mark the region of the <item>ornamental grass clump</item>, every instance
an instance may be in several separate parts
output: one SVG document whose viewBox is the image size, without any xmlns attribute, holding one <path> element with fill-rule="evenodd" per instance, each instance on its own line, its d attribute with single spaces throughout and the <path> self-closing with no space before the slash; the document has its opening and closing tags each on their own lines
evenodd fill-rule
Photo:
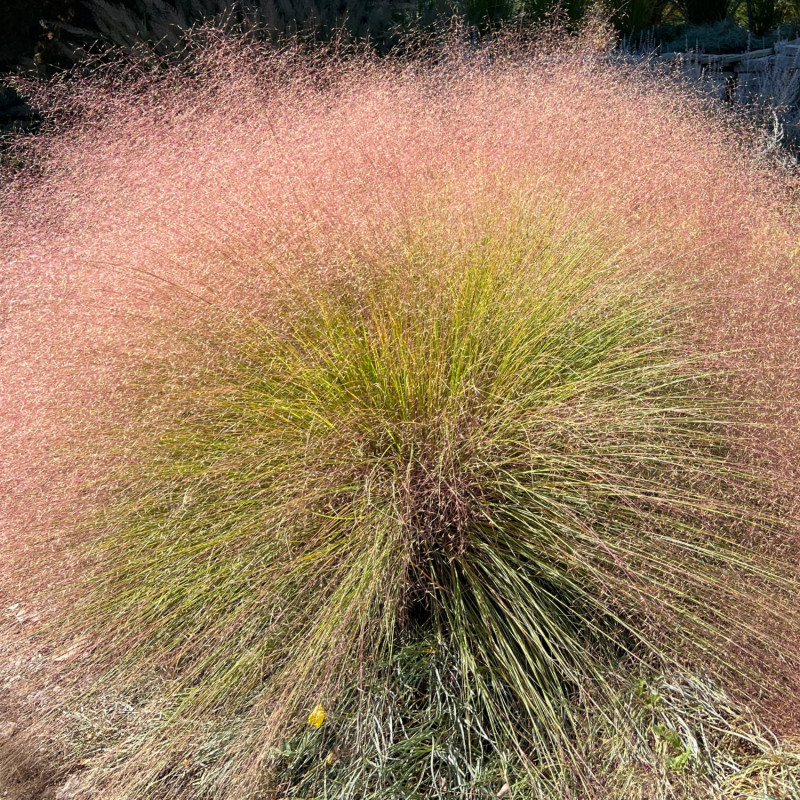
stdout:
<svg viewBox="0 0 800 800">
<path fill-rule="evenodd" d="M 152 432 L 95 523 L 100 548 L 93 590 L 79 612 L 80 627 L 112 632 L 102 652 L 112 658 L 114 681 L 137 679 L 137 664 L 157 665 L 169 675 L 169 720 L 144 733 L 135 756 L 142 792 L 166 791 L 201 738 L 237 734 L 223 749 L 240 753 L 238 767 L 220 772 L 212 797 L 249 772 L 247 784 L 291 792 L 303 779 L 275 757 L 310 723 L 331 750 L 308 763 L 315 786 L 347 777 L 332 796 L 409 796 L 422 785 L 463 793 L 499 780 L 558 782 L 566 766 L 581 775 L 575 748 L 577 698 L 606 715 L 613 708 L 608 678 L 622 663 L 679 664 L 687 657 L 719 669 L 764 641 L 751 622 L 763 601 L 762 586 L 781 583 L 737 538 L 755 518 L 726 493 L 746 477 L 729 457 L 733 429 L 713 381 L 682 341 L 677 311 L 624 269 L 624 258 L 595 236 L 555 231 L 553 222 L 524 211 L 512 222 L 486 221 L 480 236 L 448 244 L 412 235 L 378 261 L 348 263 L 327 286 L 290 285 L 268 315 L 218 317 L 206 363 L 189 378 L 164 374 L 165 398 L 174 415 Z M 382 770 L 367 769 L 370 719 L 393 754 Z M 147 767 L 166 750 L 167 775 L 155 777 Z M 404 777 L 393 775 L 402 757 Z"/>
<path fill-rule="evenodd" d="M 108 798 L 468 798 L 507 791 L 514 797 L 603 797 L 604 787 L 631 786 L 644 798 L 709 796 L 748 765 L 733 723 L 717 736 L 696 729 L 751 700 L 765 715 L 796 688 L 799 634 L 794 599 L 797 557 L 791 460 L 772 456 L 795 451 L 797 320 L 794 230 L 770 182 L 694 101 L 579 50 L 534 53 L 506 44 L 377 61 L 367 53 L 309 54 L 295 44 L 277 52 L 207 31 L 177 65 L 94 66 L 70 92 L 57 82 L 42 89 L 56 128 L 25 150 L 30 168 L 4 186 L 3 358 L 0 364 L 2 594 L 16 615 L 1 644 L 27 665 L 6 682 L 50 759 Z M 664 674 L 704 702 L 703 713 L 660 707 L 644 689 Z M 774 775 L 794 772 L 788 757 Z"/>
</svg>

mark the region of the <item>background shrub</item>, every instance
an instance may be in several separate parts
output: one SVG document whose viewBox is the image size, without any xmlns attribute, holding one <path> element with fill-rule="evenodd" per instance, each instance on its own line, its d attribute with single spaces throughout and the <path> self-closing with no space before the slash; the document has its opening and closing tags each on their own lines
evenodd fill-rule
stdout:
<svg viewBox="0 0 800 800">
<path fill-rule="evenodd" d="M 728 16 L 730 9 L 728 0 L 682 0 L 681 7 L 687 21 L 691 24 L 710 24 L 721 20 Z"/>
</svg>

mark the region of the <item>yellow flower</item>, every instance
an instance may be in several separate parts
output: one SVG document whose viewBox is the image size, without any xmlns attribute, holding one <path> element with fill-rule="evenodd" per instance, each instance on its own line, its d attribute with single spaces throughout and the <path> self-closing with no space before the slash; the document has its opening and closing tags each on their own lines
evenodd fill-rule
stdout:
<svg viewBox="0 0 800 800">
<path fill-rule="evenodd" d="M 308 718 L 308 724 L 315 728 L 319 728 L 324 723 L 326 716 L 326 712 L 321 704 L 318 704 L 312 711 Z"/>
</svg>

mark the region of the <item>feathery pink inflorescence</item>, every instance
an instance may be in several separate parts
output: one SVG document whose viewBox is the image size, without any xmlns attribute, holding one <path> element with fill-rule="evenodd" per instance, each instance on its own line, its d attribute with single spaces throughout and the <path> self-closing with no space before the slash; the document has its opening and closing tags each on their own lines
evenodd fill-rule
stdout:
<svg viewBox="0 0 800 800">
<path fill-rule="evenodd" d="M 54 590 L 77 569 L 62 539 L 63 531 L 99 491 L 108 457 L 85 446 L 126 408 L 127 377 L 139 362 L 156 358 L 177 362 L 194 343 L 155 335 L 160 325 L 226 312 L 260 313 L 288 281 L 316 282 L 334 278 L 350 258 L 381 254 L 422 223 L 433 221 L 440 236 L 457 236 L 490 211 L 500 212 L 519 195 L 563 224 L 597 228 L 621 246 L 634 268 L 660 274 L 666 284 L 702 301 L 692 324 L 701 347 L 725 353 L 720 361 L 738 367 L 766 425 L 756 444 L 794 482 L 800 449 L 800 317 L 797 222 L 782 176 L 763 166 L 703 104 L 640 70 L 617 67 L 595 53 L 504 55 L 451 52 L 429 63 L 358 56 L 306 59 L 298 48 L 276 52 L 211 34 L 188 70 L 85 79 L 67 91 L 55 86 L 43 91 L 62 124 L 28 150 L 33 167 L 7 184 L 3 196 L 0 307 L 3 313 L 0 376 L 0 544 L 6 569 L 0 578 L 3 606 L 56 602 Z M 27 631 L 11 618 L 14 636 Z"/>
</svg>

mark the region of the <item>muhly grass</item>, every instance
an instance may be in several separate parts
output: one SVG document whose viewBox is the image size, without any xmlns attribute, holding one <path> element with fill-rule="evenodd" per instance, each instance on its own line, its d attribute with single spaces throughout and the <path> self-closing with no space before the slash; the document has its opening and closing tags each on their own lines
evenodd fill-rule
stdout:
<svg viewBox="0 0 800 800">
<path fill-rule="evenodd" d="M 578 716 L 584 708 L 609 719 L 616 711 L 615 671 L 688 660 L 722 672 L 771 640 L 755 617 L 782 623 L 787 590 L 772 566 L 741 542 L 759 519 L 731 495 L 749 478 L 730 456 L 733 432 L 729 408 L 680 336 L 679 313 L 618 263 L 618 256 L 584 234 L 555 232 L 551 222 L 523 212 L 514 223 L 487 222 L 483 237 L 447 248 L 411 238 L 379 262 L 352 262 L 330 285 L 293 286 L 268 316 L 216 318 L 216 342 L 200 371 L 160 374 L 173 417 L 153 430 L 95 521 L 99 566 L 73 627 L 102 634 L 101 658 L 116 664 L 108 679 L 135 687 L 140 663 L 167 674 L 168 715 L 140 734 L 125 766 L 139 795 L 194 796 L 197 770 L 204 797 L 250 789 L 295 795 L 306 784 L 330 797 L 462 795 L 505 782 L 537 793 L 563 786 L 565 772 L 579 785 L 593 781 L 578 748 Z M 325 735 L 301 734 L 314 707 L 324 708 Z"/>
<path fill-rule="evenodd" d="M 74 97 L 49 86 L 64 126 L 30 150 L 38 181 L 18 176 L 5 191 L 6 278 L 1 474 L 7 488 L 0 530 L 9 562 L 23 563 L 33 602 L 51 602 L 45 686 L 28 701 L 41 739 L 62 750 L 65 770 L 80 764 L 93 796 L 129 798 L 325 797 L 346 798 L 481 797 L 507 789 L 513 797 L 719 797 L 788 791 L 798 767 L 754 715 L 796 692 L 798 650 L 791 470 L 766 465 L 771 452 L 793 452 L 794 233 L 770 182 L 690 99 L 604 64 L 598 53 L 453 50 L 432 61 L 329 56 L 310 61 L 291 47 L 272 54 L 212 34 L 189 68 L 83 79 Z M 776 327 L 769 278 L 777 276 L 783 313 Z M 36 627 L 27 646 L 42 648 Z"/>
</svg>

